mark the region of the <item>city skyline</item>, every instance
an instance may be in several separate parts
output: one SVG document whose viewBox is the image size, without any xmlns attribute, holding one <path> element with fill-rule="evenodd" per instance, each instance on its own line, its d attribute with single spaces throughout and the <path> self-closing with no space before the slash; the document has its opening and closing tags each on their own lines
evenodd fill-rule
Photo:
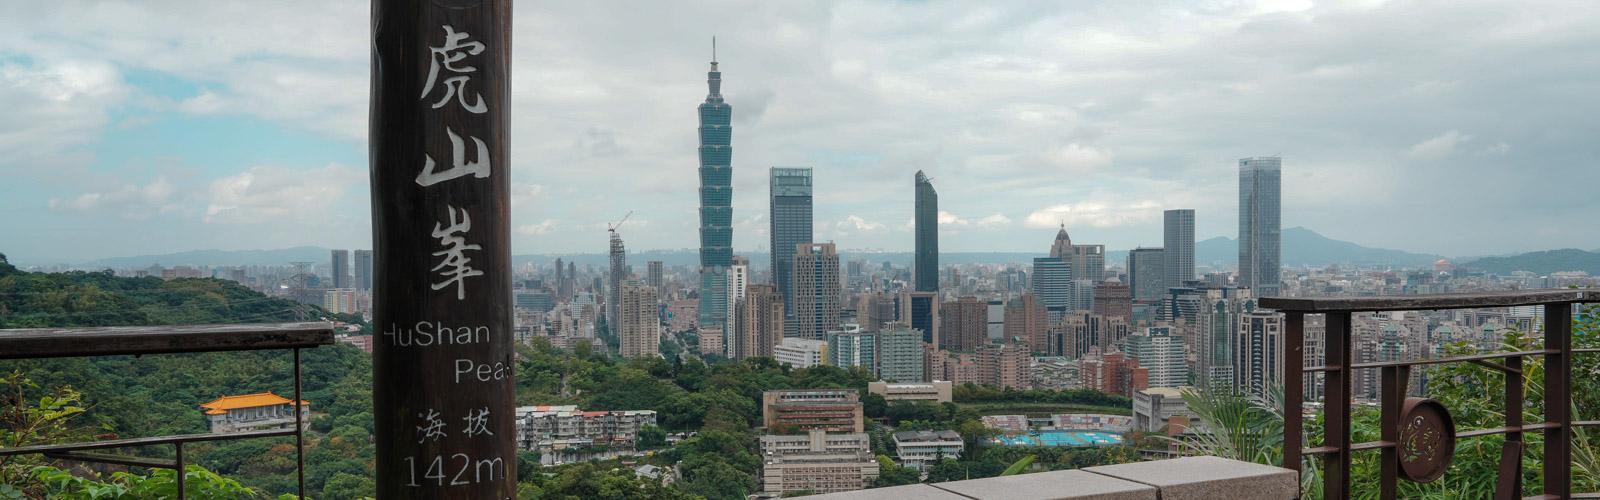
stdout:
<svg viewBox="0 0 1600 500">
<path fill-rule="evenodd" d="M 758 249 L 767 239 L 761 166 L 808 163 L 824 181 L 816 201 L 817 238 L 852 248 L 910 249 L 911 193 L 891 187 L 919 168 L 938 180 L 942 196 L 942 251 L 1030 250 L 1033 233 L 1064 218 L 1077 237 L 1119 248 L 1157 245 L 1163 208 L 1195 208 L 1197 238 L 1235 234 L 1232 172 L 1236 158 L 1282 153 L 1294 166 L 1284 177 L 1284 227 L 1302 226 L 1364 245 L 1450 255 L 1482 255 L 1566 247 L 1595 248 L 1594 235 L 1572 230 L 1599 202 L 1582 194 L 1595 146 L 1582 139 L 1593 126 L 1580 112 L 1594 96 L 1551 86 L 1590 78 L 1596 66 L 1574 51 L 1595 44 L 1596 5 L 1567 3 L 1561 22 L 1481 4 L 1311 6 L 1245 2 L 1199 10 L 1172 3 L 1142 10 L 1109 6 L 990 6 L 970 24 L 938 6 L 837 4 L 720 9 L 704 5 L 610 7 L 601 16 L 575 6 L 540 5 L 518 10 L 513 27 L 519 73 L 511 82 L 519 125 L 513 140 L 514 244 L 518 254 L 574 252 L 604 247 L 603 225 L 631 209 L 646 213 L 629 230 L 630 247 L 694 248 L 693 133 L 684 128 L 711 34 L 720 35 L 723 62 L 737 69 L 741 159 L 735 162 L 735 249 Z M 15 187 L 0 205 L 13 215 L 0 230 L 20 235 L 3 250 L 18 261 L 67 261 L 202 248 L 370 247 L 365 182 L 366 54 L 365 5 L 334 5 L 315 17 L 293 3 L 254 10 L 246 17 L 226 6 L 196 5 L 175 16 L 156 6 L 69 10 L 20 4 L 7 6 L 9 54 L 0 60 L 13 114 L 0 120 L 0 130 L 27 132 L 5 145 L 0 166 Z M 1570 77 L 1550 81 L 1533 71 L 1493 72 L 1487 68 L 1546 66 L 1559 59 Z M 126 31 L 109 28 L 129 22 L 158 28 L 175 19 L 201 19 L 205 28 Z M 600 23 L 643 26 L 623 40 L 603 40 Z M 144 39 L 171 48 L 156 57 L 139 57 Z M 901 20 L 872 30 L 850 29 L 885 17 Z M 1536 176 L 1504 165 L 1538 165 Z M 1265 51 L 1255 46 L 1296 46 L 1296 51 Z M 1447 19 L 1418 29 L 1415 18 Z M 1362 33 L 1355 42 L 1325 34 Z M 1496 196 L 1460 196 L 1492 187 Z"/>
</svg>

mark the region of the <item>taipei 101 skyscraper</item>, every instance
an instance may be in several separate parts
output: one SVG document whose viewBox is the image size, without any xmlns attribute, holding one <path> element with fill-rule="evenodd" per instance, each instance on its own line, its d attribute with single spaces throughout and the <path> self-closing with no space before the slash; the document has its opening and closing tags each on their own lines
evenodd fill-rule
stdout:
<svg viewBox="0 0 1600 500">
<path fill-rule="evenodd" d="M 715 37 L 712 40 L 713 55 L 708 74 L 708 95 L 703 103 L 699 105 L 700 249 L 701 286 L 699 292 L 699 326 L 703 333 L 720 333 L 724 339 L 723 345 L 728 347 L 733 325 L 727 325 L 728 309 L 732 303 L 727 294 L 727 274 L 732 258 L 732 230 L 731 107 L 725 102 L 721 93 L 721 76 L 716 59 Z"/>
</svg>

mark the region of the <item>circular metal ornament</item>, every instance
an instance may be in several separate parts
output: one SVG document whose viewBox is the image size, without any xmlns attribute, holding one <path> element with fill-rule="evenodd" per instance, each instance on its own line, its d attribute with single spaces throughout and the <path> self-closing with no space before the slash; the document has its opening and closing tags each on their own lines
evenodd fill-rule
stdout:
<svg viewBox="0 0 1600 500">
<path fill-rule="evenodd" d="M 1452 417 L 1442 404 L 1432 398 L 1408 397 L 1402 406 L 1397 452 L 1401 475 L 1411 481 L 1421 483 L 1431 482 L 1441 477 L 1452 463 L 1455 450 L 1455 428 Z"/>
</svg>

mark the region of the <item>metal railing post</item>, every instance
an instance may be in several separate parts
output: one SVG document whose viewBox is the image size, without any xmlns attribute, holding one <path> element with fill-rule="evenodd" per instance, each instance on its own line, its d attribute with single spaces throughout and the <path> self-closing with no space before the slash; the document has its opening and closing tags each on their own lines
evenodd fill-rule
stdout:
<svg viewBox="0 0 1600 500">
<path fill-rule="evenodd" d="M 1544 304 L 1546 362 L 1544 378 L 1545 397 L 1545 419 L 1549 426 L 1544 431 L 1544 482 L 1545 494 L 1565 498 L 1570 495 L 1571 476 L 1570 472 L 1571 410 L 1572 402 L 1570 388 L 1572 343 L 1571 334 L 1572 305 L 1568 303 Z"/>
<path fill-rule="evenodd" d="M 306 499 L 305 485 L 304 440 L 304 429 L 303 414 L 305 410 L 302 398 L 301 371 L 301 351 L 298 347 L 293 349 L 294 393 L 293 410 L 295 414 L 295 431 L 297 462 L 297 493 L 300 499 Z"/>
<path fill-rule="evenodd" d="M 1296 474 L 1297 485 L 1303 468 L 1302 459 L 1303 431 L 1302 423 L 1304 393 L 1303 382 L 1305 373 L 1303 360 L 1304 334 L 1304 314 L 1299 312 L 1288 312 L 1285 317 L 1285 332 L 1287 349 L 1285 349 L 1285 372 L 1294 374 L 1284 378 L 1284 420 L 1283 467 L 1294 470 Z"/>
<path fill-rule="evenodd" d="M 1324 498 L 1331 499 L 1349 498 L 1349 483 L 1351 467 L 1350 407 L 1352 377 L 1351 312 L 1327 312 L 1325 349 L 1326 361 L 1324 445 L 1333 449 L 1324 457 Z"/>
</svg>

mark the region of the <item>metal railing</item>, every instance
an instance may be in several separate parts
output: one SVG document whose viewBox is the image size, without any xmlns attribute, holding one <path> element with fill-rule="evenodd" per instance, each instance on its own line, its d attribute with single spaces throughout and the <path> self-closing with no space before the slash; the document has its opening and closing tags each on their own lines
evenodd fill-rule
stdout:
<svg viewBox="0 0 1600 500">
<path fill-rule="evenodd" d="M 1572 349 L 1572 319 L 1575 304 L 1600 302 L 1600 290 L 1542 290 L 1476 294 L 1452 294 L 1379 297 L 1261 298 L 1259 306 L 1284 312 L 1284 444 L 1284 467 L 1301 472 L 1304 456 L 1322 456 L 1324 498 L 1337 499 L 1350 498 L 1352 453 L 1377 449 L 1381 455 L 1380 498 L 1396 499 L 1399 477 L 1426 481 L 1428 473 L 1441 475 L 1450 458 L 1426 455 L 1418 447 L 1417 442 L 1439 443 L 1449 438 L 1452 451 L 1454 440 L 1494 435 L 1505 435 L 1495 498 L 1519 498 L 1521 491 L 1523 436 L 1525 432 L 1543 432 L 1543 496 L 1535 498 L 1571 498 L 1571 443 L 1573 426 L 1598 426 L 1600 421 L 1572 421 L 1571 355 L 1600 349 Z M 1368 312 L 1465 309 L 1543 305 L 1544 313 L 1543 349 L 1440 358 L 1358 363 L 1352 355 L 1352 312 Z M 1427 399 L 1406 397 L 1411 366 L 1467 362 L 1497 370 L 1505 375 L 1504 426 L 1456 432 L 1423 441 L 1415 436 L 1442 428 L 1453 429 L 1447 410 L 1417 410 L 1417 406 L 1431 404 Z M 1351 443 L 1351 400 L 1355 369 L 1380 369 L 1380 440 L 1360 443 Z M 1324 373 L 1324 443 L 1303 449 L 1304 374 Z M 1544 422 L 1523 423 L 1523 357 L 1544 356 Z M 1326 315 L 1325 360 L 1323 366 L 1305 367 L 1303 360 L 1305 314 Z M 1419 478 L 1412 466 L 1427 471 Z M 1402 412 L 1415 417 L 1402 423 Z"/>
<path fill-rule="evenodd" d="M 281 429 L 160 436 L 0 448 L 0 456 L 39 455 L 54 459 L 174 470 L 179 499 L 186 498 L 186 477 L 184 447 L 185 443 L 286 436 L 294 436 L 297 459 L 297 494 L 305 498 L 304 455 L 304 412 L 297 406 L 302 400 L 300 350 L 333 344 L 332 325 L 327 323 L 285 323 L 279 324 L 160 326 L 152 327 L 114 327 L 67 329 L 24 329 L 0 330 L 0 360 L 123 355 L 167 354 L 259 350 L 293 350 L 295 420 L 293 429 Z M 167 444 L 175 446 L 174 460 L 165 460 L 95 452 L 103 450 Z"/>
</svg>

